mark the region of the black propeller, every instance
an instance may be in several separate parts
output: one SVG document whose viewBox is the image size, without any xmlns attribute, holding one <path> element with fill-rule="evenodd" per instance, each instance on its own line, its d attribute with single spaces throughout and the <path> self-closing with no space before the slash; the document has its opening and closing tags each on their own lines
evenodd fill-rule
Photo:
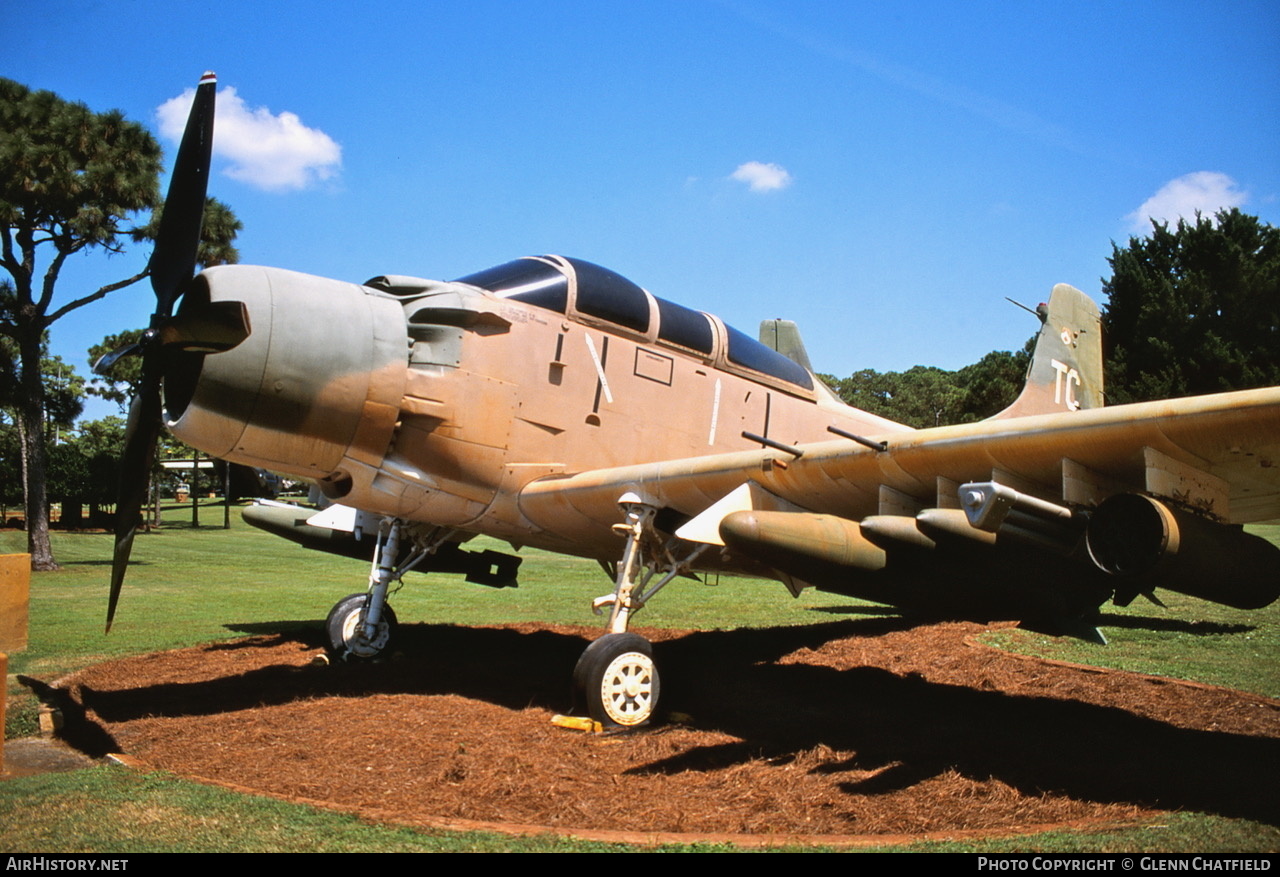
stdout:
<svg viewBox="0 0 1280 877">
<path fill-rule="evenodd" d="M 141 385 L 131 407 L 121 465 L 121 486 L 115 521 L 115 543 L 106 628 L 111 629 L 147 489 L 161 423 L 162 404 L 160 390 L 166 347 L 195 350 L 228 349 L 248 334 L 247 324 L 240 304 L 241 329 L 238 340 L 234 329 L 226 330 L 226 320 L 211 319 L 222 327 L 213 331 L 213 348 L 196 340 L 207 321 L 202 313 L 172 318 L 173 306 L 194 274 L 203 221 L 211 155 L 217 77 L 210 71 L 202 76 L 179 149 L 150 264 L 150 280 L 158 304 L 141 342 L 108 354 L 95 365 L 95 371 L 104 370 L 124 355 L 142 355 Z"/>
</svg>

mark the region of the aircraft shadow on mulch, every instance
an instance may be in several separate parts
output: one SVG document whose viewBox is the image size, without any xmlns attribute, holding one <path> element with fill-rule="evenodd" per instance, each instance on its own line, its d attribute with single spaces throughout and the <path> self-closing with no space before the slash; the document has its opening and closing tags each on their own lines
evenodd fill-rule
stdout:
<svg viewBox="0 0 1280 877">
<path fill-rule="evenodd" d="M 784 655 L 846 637 L 874 637 L 913 626 L 901 618 L 873 618 L 796 627 L 694 632 L 654 642 L 655 657 L 672 683 L 663 685 L 664 708 L 690 716 L 693 727 L 730 734 L 742 742 L 697 746 L 674 757 L 634 768 L 635 773 L 714 771 L 761 757 L 783 763 L 820 746 L 834 751 L 831 759 L 813 770 L 828 773 L 857 772 L 843 787 L 852 794 L 876 794 L 900 789 L 953 769 L 977 781 L 998 780 L 1026 794 L 1059 793 L 1078 799 L 1207 812 L 1280 825 L 1280 800 L 1274 794 L 1275 765 L 1280 763 L 1280 739 L 1181 728 L 1122 709 L 1050 697 L 1007 694 L 998 690 L 930 682 L 916 674 L 901 675 L 874 667 L 839 669 L 803 663 L 776 663 Z M 517 709 L 536 705 L 560 713 L 573 708 L 565 681 L 588 637 L 556 632 L 402 624 L 395 658 L 387 663 L 268 667 L 203 682 L 155 685 L 120 691 L 79 690 L 82 705 L 109 724 L 146 716 L 206 715 L 322 697 L 360 697 L 375 693 L 454 694 Z M 286 623 L 236 627 L 275 630 L 269 637 L 208 646 L 210 651 L 296 644 L 300 652 L 317 652 L 323 640 L 317 626 Z"/>
</svg>

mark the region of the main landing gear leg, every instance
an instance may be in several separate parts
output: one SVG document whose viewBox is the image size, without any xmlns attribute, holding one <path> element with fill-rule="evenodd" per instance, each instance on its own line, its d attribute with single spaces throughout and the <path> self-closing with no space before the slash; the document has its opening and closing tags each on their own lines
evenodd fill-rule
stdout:
<svg viewBox="0 0 1280 877">
<path fill-rule="evenodd" d="M 630 617 L 672 579 L 688 571 L 688 566 L 706 546 L 699 546 L 692 555 L 681 561 L 673 560 L 653 526 L 657 508 L 628 493 L 619 502 L 626 520 L 613 529 L 627 539 L 623 556 L 616 569 L 614 593 L 593 600 L 593 610 L 599 615 L 606 606 L 611 607 L 606 633 L 591 643 L 579 659 L 573 675 L 576 694 L 585 699 L 590 716 L 607 728 L 634 728 L 647 724 L 655 712 L 660 692 L 660 681 L 649 641 L 639 635 L 627 632 Z M 649 581 L 660 572 L 661 578 L 649 588 Z"/>
</svg>

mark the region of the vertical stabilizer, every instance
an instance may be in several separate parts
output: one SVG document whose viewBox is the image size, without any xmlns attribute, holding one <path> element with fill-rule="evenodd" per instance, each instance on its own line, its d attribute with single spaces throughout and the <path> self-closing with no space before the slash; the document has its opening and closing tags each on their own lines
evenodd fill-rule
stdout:
<svg viewBox="0 0 1280 877">
<path fill-rule="evenodd" d="M 998 419 L 1103 407 L 1103 375 L 1100 313 L 1096 303 L 1082 292 L 1066 284 L 1059 284 L 1054 287 L 1047 304 L 1042 304 L 1035 309 L 1043 324 L 1036 341 L 1024 388 L 1014 403 L 991 419 Z"/>
<path fill-rule="evenodd" d="M 769 347 L 800 365 L 807 370 L 813 370 L 798 328 L 794 321 L 779 319 L 768 319 L 761 322 L 759 332 L 759 339 L 765 346 Z"/>
</svg>

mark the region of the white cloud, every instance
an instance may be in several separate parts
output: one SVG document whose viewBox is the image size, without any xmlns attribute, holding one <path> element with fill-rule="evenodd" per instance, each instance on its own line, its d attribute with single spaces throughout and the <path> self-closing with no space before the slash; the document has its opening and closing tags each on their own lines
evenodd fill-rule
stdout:
<svg viewBox="0 0 1280 877">
<path fill-rule="evenodd" d="M 738 166 L 736 170 L 731 174 L 731 179 L 746 183 L 752 192 L 764 192 L 782 189 L 790 185 L 793 179 L 790 173 L 779 165 L 771 163 L 764 163 L 756 161 L 749 161 Z"/>
<path fill-rule="evenodd" d="M 1240 189 L 1232 178 L 1220 172 L 1200 171 L 1179 177 L 1167 183 L 1137 209 L 1126 217 L 1135 231 L 1142 232 L 1150 229 L 1150 220 L 1174 225 L 1181 218 L 1193 221 L 1197 211 L 1208 218 L 1221 209 L 1242 206 L 1247 199 L 1247 193 Z"/>
<path fill-rule="evenodd" d="M 249 108 L 232 86 L 218 92 L 215 122 L 214 153 L 231 161 L 226 173 L 233 178 L 265 190 L 303 189 L 317 182 L 333 178 L 341 166 L 341 146 L 323 132 L 303 125 L 296 114 L 289 112 L 273 114 L 265 107 Z M 180 141 L 195 90 L 189 89 L 181 95 L 165 102 L 157 110 L 161 133 L 170 140 Z"/>
</svg>

